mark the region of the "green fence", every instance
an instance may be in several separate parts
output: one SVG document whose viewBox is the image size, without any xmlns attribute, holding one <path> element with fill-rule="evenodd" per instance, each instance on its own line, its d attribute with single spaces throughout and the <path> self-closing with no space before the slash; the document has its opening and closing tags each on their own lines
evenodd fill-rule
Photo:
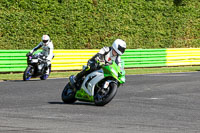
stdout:
<svg viewBox="0 0 200 133">
<path fill-rule="evenodd" d="M 155 67 L 166 66 L 166 49 L 127 49 L 122 58 L 125 62 L 125 68 L 142 67 Z M 30 50 L 0 50 L 0 72 L 20 72 L 24 71 L 27 65 L 26 57 L 26 53 L 30 52 L 28 51 Z M 69 50 L 64 50 L 65 54 L 63 53 L 62 59 L 63 58 L 67 57 L 66 60 L 70 59 L 69 58 L 70 53 L 66 55 L 66 51 L 67 52 L 71 52 L 71 56 L 74 58 L 73 52 L 74 53 L 78 51 L 79 50 L 73 50 L 75 51 Z M 60 56 L 62 54 L 63 50 L 55 50 L 55 58 L 57 54 Z M 79 70 L 82 68 L 80 67 L 75 67 L 74 65 L 74 70 Z M 52 70 L 54 70 L 54 61 L 52 61 Z M 80 53 L 80 57 L 77 56 L 76 58 L 82 58 Z M 61 66 L 64 64 L 59 63 L 60 67 Z M 81 65 L 76 63 L 75 65 L 79 66 Z M 58 64 L 55 64 L 56 67 L 58 67 Z M 68 70 L 72 70 L 71 68 Z M 65 69 L 63 70 L 67 70 L 69 69 Z M 70 63 L 73 64 L 73 63 L 74 62 Z"/>
<path fill-rule="evenodd" d="M 125 68 L 140 67 L 155 67 L 166 66 L 166 49 L 127 49 L 122 58 L 125 62 Z"/>
<path fill-rule="evenodd" d="M 27 61 L 26 54 L 31 50 L 0 50 L 0 72 L 9 72 L 24 71 L 27 65 Z"/>
</svg>

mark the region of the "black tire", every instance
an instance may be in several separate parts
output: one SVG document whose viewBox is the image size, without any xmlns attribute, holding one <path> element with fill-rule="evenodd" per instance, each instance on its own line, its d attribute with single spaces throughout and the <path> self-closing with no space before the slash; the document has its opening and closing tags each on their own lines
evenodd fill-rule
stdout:
<svg viewBox="0 0 200 133">
<path fill-rule="evenodd" d="M 71 86 L 69 82 L 64 88 L 64 89 L 61 96 L 62 97 L 62 101 L 65 103 L 71 104 L 75 102 L 76 101 L 75 94 L 76 94 L 74 90 Z"/>
<path fill-rule="evenodd" d="M 118 88 L 116 83 L 112 82 L 111 82 L 109 86 L 110 88 L 107 94 L 100 99 L 99 100 L 99 96 L 97 96 L 101 94 L 96 93 L 94 97 L 94 99 L 95 105 L 99 106 L 103 106 L 110 102 L 114 97 L 116 95 Z"/>
<path fill-rule="evenodd" d="M 31 75 L 32 67 L 30 66 L 28 66 L 24 72 L 23 76 L 23 80 L 26 81 L 31 80 L 29 79 L 33 76 Z"/>
</svg>

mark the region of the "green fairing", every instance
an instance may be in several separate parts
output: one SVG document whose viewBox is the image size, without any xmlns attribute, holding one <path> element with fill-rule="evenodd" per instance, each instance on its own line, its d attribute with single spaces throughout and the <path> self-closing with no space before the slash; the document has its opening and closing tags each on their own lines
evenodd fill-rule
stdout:
<svg viewBox="0 0 200 133">
<path fill-rule="evenodd" d="M 113 77 L 118 80 L 120 84 L 125 82 L 125 75 L 125 71 L 120 69 L 120 68 L 114 61 L 112 65 L 102 65 L 102 68 L 104 73 L 104 77 Z M 81 88 L 81 89 L 77 91 L 75 97 L 80 100 L 92 102 L 94 101 L 94 97 L 89 95 L 85 92 L 83 88 Z M 122 62 L 122 69 L 124 65 Z M 123 79 L 124 77 L 124 80 L 121 79 Z"/>
<path fill-rule="evenodd" d="M 126 81 L 121 80 L 124 78 L 125 80 L 125 71 L 120 69 L 120 68 L 114 61 L 112 65 L 105 66 L 103 67 L 102 68 L 104 72 L 104 77 L 109 77 L 109 76 L 113 77 L 119 81 L 120 83 L 124 83 Z M 124 66 L 124 62 L 122 62 L 122 69 Z M 113 69 L 116 73 L 116 74 L 111 70 Z"/>
<path fill-rule="evenodd" d="M 94 97 L 93 96 L 89 96 L 81 87 L 81 89 L 77 91 L 75 97 L 78 99 L 85 101 L 93 102 L 94 101 Z"/>
</svg>

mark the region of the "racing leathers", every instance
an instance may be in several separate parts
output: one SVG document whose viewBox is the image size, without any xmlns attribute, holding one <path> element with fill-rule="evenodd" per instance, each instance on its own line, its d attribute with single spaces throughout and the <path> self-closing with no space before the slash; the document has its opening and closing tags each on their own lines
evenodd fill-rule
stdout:
<svg viewBox="0 0 200 133">
<path fill-rule="evenodd" d="M 75 82 L 82 78 L 84 76 L 98 69 L 99 69 L 99 62 L 106 64 L 112 64 L 112 63 L 114 60 L 116 64 L 121 67 L 121 59 L 119 55 L 115 56 L 111 53 L 113 53 L 112 50 L 115 50 L 111 47 L 103 47 L 100 51 L 89 60 L 88 59 L 87 67 L 84 69 L 74 77 Z"/>
<path fill-rule="evenodd" d="M 51 40 L 46 46 L 43 42 L 41 42 L 34 48 L 30 51 L 30 53 L 34 53 L 36 51 L 40 48 L 42 47 L 43 50 L 41 50 L 43 51 L 37 54 L 40 55 L 44 56 L 47 62 L 47 67 L 46 74 L 49 75 L 49 67 L 51 64 L 51 60 L 52 60 L 54 56 L 53 51 L 54 48 L 53 43 Z"/>
</svg>

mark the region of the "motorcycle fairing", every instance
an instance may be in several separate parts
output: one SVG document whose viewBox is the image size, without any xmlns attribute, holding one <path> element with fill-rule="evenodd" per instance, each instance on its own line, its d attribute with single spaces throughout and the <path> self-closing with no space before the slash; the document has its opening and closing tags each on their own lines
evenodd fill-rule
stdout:
<svg viewBox="0 0 200 133">
<path fill-rule="evenodd" d="M 78 99 L 84 100 L 87 101 L 94 101 L 94 97 L 93 99 L 94 93 L 94 88 L 96 84 L 104 78 L 103 70 L 101 69 L 96 71 L 95 71 L 86 76 L 83 82 L 80 90 L 78 90 L 75 97 Z"/>
</svg>

